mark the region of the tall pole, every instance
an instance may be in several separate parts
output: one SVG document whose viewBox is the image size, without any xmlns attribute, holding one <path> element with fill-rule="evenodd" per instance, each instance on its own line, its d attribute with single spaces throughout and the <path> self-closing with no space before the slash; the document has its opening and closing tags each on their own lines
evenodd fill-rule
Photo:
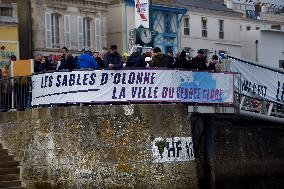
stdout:
<svg viewBox="0 0 284 189">
<path fill-rule="evenodd" d="M 152 36 L 153 34 L 153 15 L 152 17 L 153 13 L 153 7 L 152 0 L 149 0 L 149 28 L 151 32 L 152 30 Z M 154 38 L 152 38 L 152 40 L 150 44 L 149 44 L 152 48 L 154 44 Z"/>
</svg>

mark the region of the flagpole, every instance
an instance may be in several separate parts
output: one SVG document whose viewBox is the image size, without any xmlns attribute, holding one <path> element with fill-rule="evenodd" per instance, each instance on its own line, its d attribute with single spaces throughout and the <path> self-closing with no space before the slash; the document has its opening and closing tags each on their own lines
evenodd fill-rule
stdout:
<svg viewBox="0 0 284 189">
<path fill-rule="evenodd" d="M 152 0 L 149 0 L 149 28 L 152 33 L 153 33 L 153 22 L 152 17 L 153 19 L 152 15 L 153 13 L 152 4 Z M 153 46 L 153 39 L 154 41 L 153 37 L 152 40 L 150 44 L 149 44 L 152 48 Z"/>
</svg>

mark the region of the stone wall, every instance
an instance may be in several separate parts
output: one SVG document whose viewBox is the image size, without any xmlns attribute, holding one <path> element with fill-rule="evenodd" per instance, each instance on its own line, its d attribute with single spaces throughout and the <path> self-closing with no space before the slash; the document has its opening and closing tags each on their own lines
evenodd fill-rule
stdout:
<svg viewBox="0 0 284 189">
<path fill-rule="evenodd" d="M 151 142 L 158 137 L 191 137 L 191 129 L 186 106 L 182 105 L 138 105 L 118 106 L 108 105 L 104 106 L 68 107 L 37 109 L 19 112 L 0 113 L 0 138 L 5 147 L 21 162 L 22 179 L 27 188 L 153 188 L 197 188 L 196 163 L 192 161 L 169 163 L 153 163 Z"/>
</svg>

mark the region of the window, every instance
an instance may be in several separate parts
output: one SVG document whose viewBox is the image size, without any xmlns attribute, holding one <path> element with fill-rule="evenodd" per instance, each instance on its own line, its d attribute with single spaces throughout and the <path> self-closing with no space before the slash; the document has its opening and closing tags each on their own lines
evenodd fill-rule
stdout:
<svg viewBox="0 0 284 189">
<path fill-rule="evenodd" d="M 252 27 L 248 26 L 246 28 L 247 31 L 251 30 L 251 28 Z"/>
<path fill-rule="evenodd" d="M 164 29 L 166 33 L 171 33 L 172 32 L 171 17 L 169 14 L 166 14 L 164 18 Z"/>
<path fill-rule="evenodd" d="M 89 18 L 84 18 L 83 26 L 84 30 L 83 32 L 84 38 L 84 46 L 90 48 L 91 46 L 91 38 L 90 40 L 91 32 L 91 19 Z"/>
<path fill-rule="evenodd" d="M 101 21 L 99 17 L 98 16 L 95 20 L 95 47 L 96 51 L 102 50 L 101 49 Z"/>
<path fill-rule="evenodd" d="M 71 40 L 70 25 L 70 15 L 65 15 L 64 18 L 64 27 L 65 41 L 65 45 L 69 50 L 71 47 Z"/>
<path fill-rule="evenodd" d="M 59 35 L 59 15 L 57 14 L 52 14 L 51 17 L 51 25 L 52 41 L 52 47 L 55 48 L 60 48 Z"/>
<path fill-rule="evenodd" d="M 91 48 L 91 19 L 87 17 L 79 17 L 81 16 L 77 17 L 77 21 L 78 43 L 78 49 L 81 50 L 84 48 Z"/>
<path fill-rule="evenodd" d="M 202 17 L 201 21 L 202 27 L 202 37 L 207 37 L 207 19 L 208 18 Z"/>
<path fill-rule="evenodd" d="M 279 60 L 279 68 L 280 68 L 284 69 L 284 60 Z"/>
<path fill-rule="evenodd" d="M 189 16 L 186 16 L 184 19 L 184 35 L 189 35 L 190 33 L 189 19 Z"/>
<path fill-rule="evenodd" d="M 219 20 L 219 39 L 224 39 L 224 20 Z"/>
<path fill-rule="evenodd" d="M 45 32 L 46 48 L 58 48 L 60 47 L 59 30 L 59 17 L 61 17 L 57 14 L 45 13 Z"/>
</svg>

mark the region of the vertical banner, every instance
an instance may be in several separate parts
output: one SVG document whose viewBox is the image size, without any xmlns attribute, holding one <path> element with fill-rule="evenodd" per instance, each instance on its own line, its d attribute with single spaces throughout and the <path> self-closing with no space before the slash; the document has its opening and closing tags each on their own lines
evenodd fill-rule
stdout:
<svg viewBox="0 0 284 189">
<path fill-rule="evenodd" d="M 142 26 L 145 28 L 149 28 L 149 1 L 147 0 L 135 0 L 135 28 Z"/>
</svg>

